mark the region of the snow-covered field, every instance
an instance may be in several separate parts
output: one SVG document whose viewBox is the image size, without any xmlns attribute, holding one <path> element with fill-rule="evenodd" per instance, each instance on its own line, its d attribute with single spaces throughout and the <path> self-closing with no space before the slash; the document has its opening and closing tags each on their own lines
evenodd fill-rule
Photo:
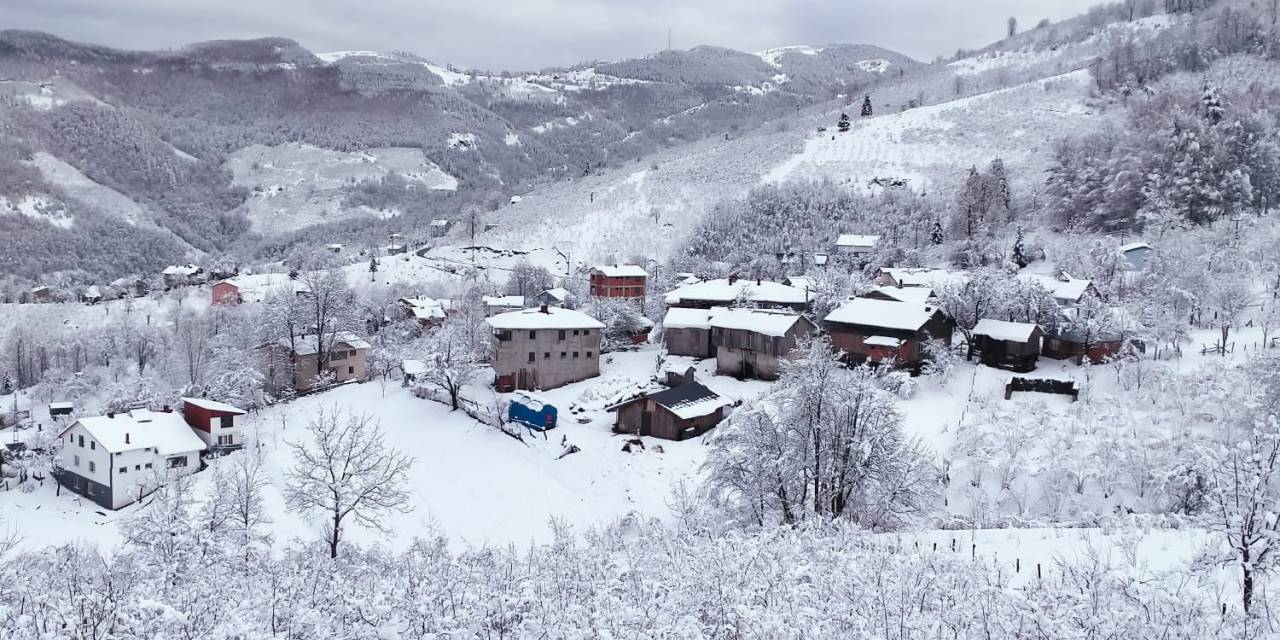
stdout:
<svg viewBox="0 0 1280 640">
<path fill-rule="evenodd" d="M 1047 162 L 1054 142 L 1074 131 L 1090 127 L 1093 116 L 1084 103 L 1089 77 L 1083 70 L 986 94 L 892 114 L 855 120 L 850 131 L 841 133 L 833 126 L 808 138 L 803 151 L 778 164 L 763 178 L 767 181 L 831 179 L 867 190 L 874 179 L 905 179 L 910 189 L 920 192 L 955 183 L 957 168 L 982 167 L 998 156 L 1024 176 L 1038 175 Z"/>
<path fill-rule="evenodd" d="M 254 145 L 237 151 L 230 156 L 226 164 L 233 174 L 233 185 L 250 188 L 251 195 L 243 207 L 255 230 L 266 233 L 294 230 L 316 223 L 359 216 L 392 217 L 401 212 L 343 207 L 341 189 L 367 181 L 377 182 L 391 175 L 397 175 L 426 189 L 455 190 L 459 182 L 426 158 L 420 148 L 378 148 L 352 152 L 340 152 L 297 143 L 272 146 Z"/>
</svg>

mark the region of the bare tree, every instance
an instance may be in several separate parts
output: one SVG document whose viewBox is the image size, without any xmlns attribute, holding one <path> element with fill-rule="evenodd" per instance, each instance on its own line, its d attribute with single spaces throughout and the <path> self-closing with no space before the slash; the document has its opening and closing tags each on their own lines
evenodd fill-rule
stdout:
<svg viewBox="0 0 1280 640">
<path fill-rule="evenodd" d="M 1212 447 L 1211 454 L 1214 464 L 1208 465 L 1212 478 L 1212 488 L 1208 495 L 1211 529 L 1224 536 L 1230 554 L 1222 559 L 1225 564 L 1239 567 L 1242 573 L 1242 606 L 1247 613 L 1252 608 L 1256 577 L 1274 566 L 1275 551 L 1280 540 L 1280 463 L 1280 418 L 1273 414 L 1257 417 L 1244 415 L 1233 421 L 1225 431 L 1223 440 Z"/>
<path fill-rule="evenodd" d="M 355 329 L 359 325 L 354 295 L 348 285 L 344 273 L 340 268 L 321 266 L 299 275 L 299 280 L 305 290 L 300 293 L 305 302 L 304 325 L 302 329 L 308 340 L 314 340 L 317 351 L 317 371 L 327 371 L 332 350 L 338 333 Z"/>
<path fill-rule="evenodd" d="M 474 380 L 480 373 L 483 347 L 470 339 L 473 334 L 458 322 L 450 321 L 426 337 L 424 347 L 427 370 L 425 376 L 425 382 L 437 387 L 449 395 L 451 407 L 454 411 L 459 408 L 462 388 Z"/>
<path fill-rule="evenodd" d="M 287 474 L 288 484 L 285 490 L 286 504 L 290 510 L 301 513 L 319 513 L 325 516 L 325 533 L 331 559 L 336 557 L 347 520 L 385 533 L 382 518 L 394 512 L 406 513 L 411 510 L 409 493 L 404 486 L 412 462 L 411 458 L 386 446 L 381 432 L 368 416 L 344 416 L 335 410 L 319 412 L 308 426 L 312 442 L 290 443 L 295 456 L 295 464 Z"/>
</svg>

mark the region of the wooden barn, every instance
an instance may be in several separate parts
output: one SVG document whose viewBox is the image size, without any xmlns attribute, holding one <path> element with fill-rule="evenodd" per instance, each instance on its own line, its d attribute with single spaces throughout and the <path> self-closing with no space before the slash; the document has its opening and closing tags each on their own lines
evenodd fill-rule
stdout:
<svg viewBox="0 0 1280 640">
<path fill-rule="evenodd" d="M 930 340 L 937 340 L 950 346 L 954 325 L 937 307 L 927 304 L 863 298 L 858 298 L 844 303 L 825 317 L 824 322 L 834 347 L 844 352 L 849 360 L 856 363 L 867 362 L 886 362 L 915 369 L 922 363 L 925 357 L 923 345 Z"/>
<path fill-rule="evenodd" d="M 215 305 L 236 305 L 242 302 L 241 287 L 235 282 L 229 279 L 220 281 L 214 284 L 211 289 L 211 303 Z"/>
<path fill-rule="evenodd" d="M 669 308 L 663 320 L 663 340 L 669 355 L 687 356 L 701 359 L 715 357 L 715 348 L 712 342 L 711 329 L 711 318 L 717 310 L 678 308 Z"/>
<path fill-rule="evenodd" d="M 723 310 L 714 314 L 711 320 L 712 341 L 716 351 L 718 373 L 742 378 L 777 379 L 781 374 L 783 360 L 794 350 L 799 339 L 816 331 L 815 325 L 804 316 L 789 311 L 739 308 Z"/>
<path fill-rule="evenodd" d="M 1080 365 L 1086 358 L 1093 364 L 1102 363 L 1118 355 L 1124 348 L 1124 338 L 1118 333 L 1101 333 L 1090 336 L 1084 333 L 1062 329 L 1056 329 L 1046 334 L 1043 344 L 1042 354 L 1046 357 L 1060 360 L 1073 359 Z"/>
<path fill-rule="evenodd" d="M 1034 370 L 1040 353 L 1044 332 L 1037 324 L 1013 322 L 989 319 L 981 319 L 972 331 L 973 342 L 971 346 L 979 355 L 980 362 L 989 366 L 1005 368 L 1020 372 L 1028 372 Z"/>
<path fill-rule="evenodd" d="M 615 411 L 617 415 L 614 429 L 615 433 L 634 434 L 678 441 L 701 435 L 721 422 L 724 416 L 724 408 L 732 403 L 699 383 L 694 382 L 629 399 L 609 407 L 609 411 Z"/>
</svg>

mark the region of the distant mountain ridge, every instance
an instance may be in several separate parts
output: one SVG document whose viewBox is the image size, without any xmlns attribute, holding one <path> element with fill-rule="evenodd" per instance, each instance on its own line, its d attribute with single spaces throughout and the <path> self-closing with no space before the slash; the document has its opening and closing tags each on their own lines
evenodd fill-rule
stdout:
<svg viewBox="0 0 1280 640">
<path fill-rule="evenodd" d="M 152 269 L 166 261 L 233 251 L 247 256 L 288 246 L 261 233 L 305 234 L 310 229 L 377 219 L 447 217 L 470 205 L 488 208 L 544 182 L 578 176 L 709 136 L 735 136 L 842 93 L 853 92 L 920 65 L 906 56 L 867 45 L 838 45 L 788 50 L 769 57 L 714 47 L 662 52 L 642 58 L 525 73 L 484 74 L 436 64 L 414 54 L 361 51 L 317 54 L 286 38 L 206 41 L 167 51 L 131 51 L 69 41 L 45 32 L 0 30 L 0 149 L 8 151 L 0 161 L 0 196 L 11 202 L 40 202 L 50 212 L 26 217 L 17 206 L 0 218 L 0 232 L 19 239 L 18 246 L 55 246 L 60 235 L 72 256 L 0 255 L 0 272 L 34 278 L 54 270 L 81 270 L 100 278 Z M 255 164 L 229 166 L 234 153 L 254 145 L 280 150 L 268 155 L 294 170 L 272 173 L 273 179 L 301 180 L 315 169 L 306 163 L 379 162 L 350 153 L 371 149 L 419 149 L 425 163 L 419 171 L 437 172 L 457 189 L 419 189 L 412 178 L 390 171 L 348 173 L 346 186 L 324 192 L 325 203 L 290 184 L 274 185 L 253 175 Z M 156 232 L 145 252 L 131 250 L 123 234 L 110 256 L 92 250 L 94 241 L 80 236 L 92 227 L 99 236 L 113 215 L 86 195 L 95 183 L 137 204 L 133 233 Z M 253 216 L 280 208 L 262 200 L 275 197 L 276 187 L 289 189 L 290 224 L 265 225 Z M 48 170 L 61 161 L 81 175 Z M 340 154 L 325 157 L 312 147 Z"/>
</svg>

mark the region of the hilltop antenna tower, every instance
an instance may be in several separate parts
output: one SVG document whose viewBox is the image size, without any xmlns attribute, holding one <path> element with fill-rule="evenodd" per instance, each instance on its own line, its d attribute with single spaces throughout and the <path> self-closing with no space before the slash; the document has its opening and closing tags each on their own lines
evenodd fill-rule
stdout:
<svg viewBox="0 0 1280 640">
<path fill-rule="evenodd" d="M 666 51 L 672 51 L 672 30 L 670 26 L 668 29 L 667 47 Z"/>
</svg>

